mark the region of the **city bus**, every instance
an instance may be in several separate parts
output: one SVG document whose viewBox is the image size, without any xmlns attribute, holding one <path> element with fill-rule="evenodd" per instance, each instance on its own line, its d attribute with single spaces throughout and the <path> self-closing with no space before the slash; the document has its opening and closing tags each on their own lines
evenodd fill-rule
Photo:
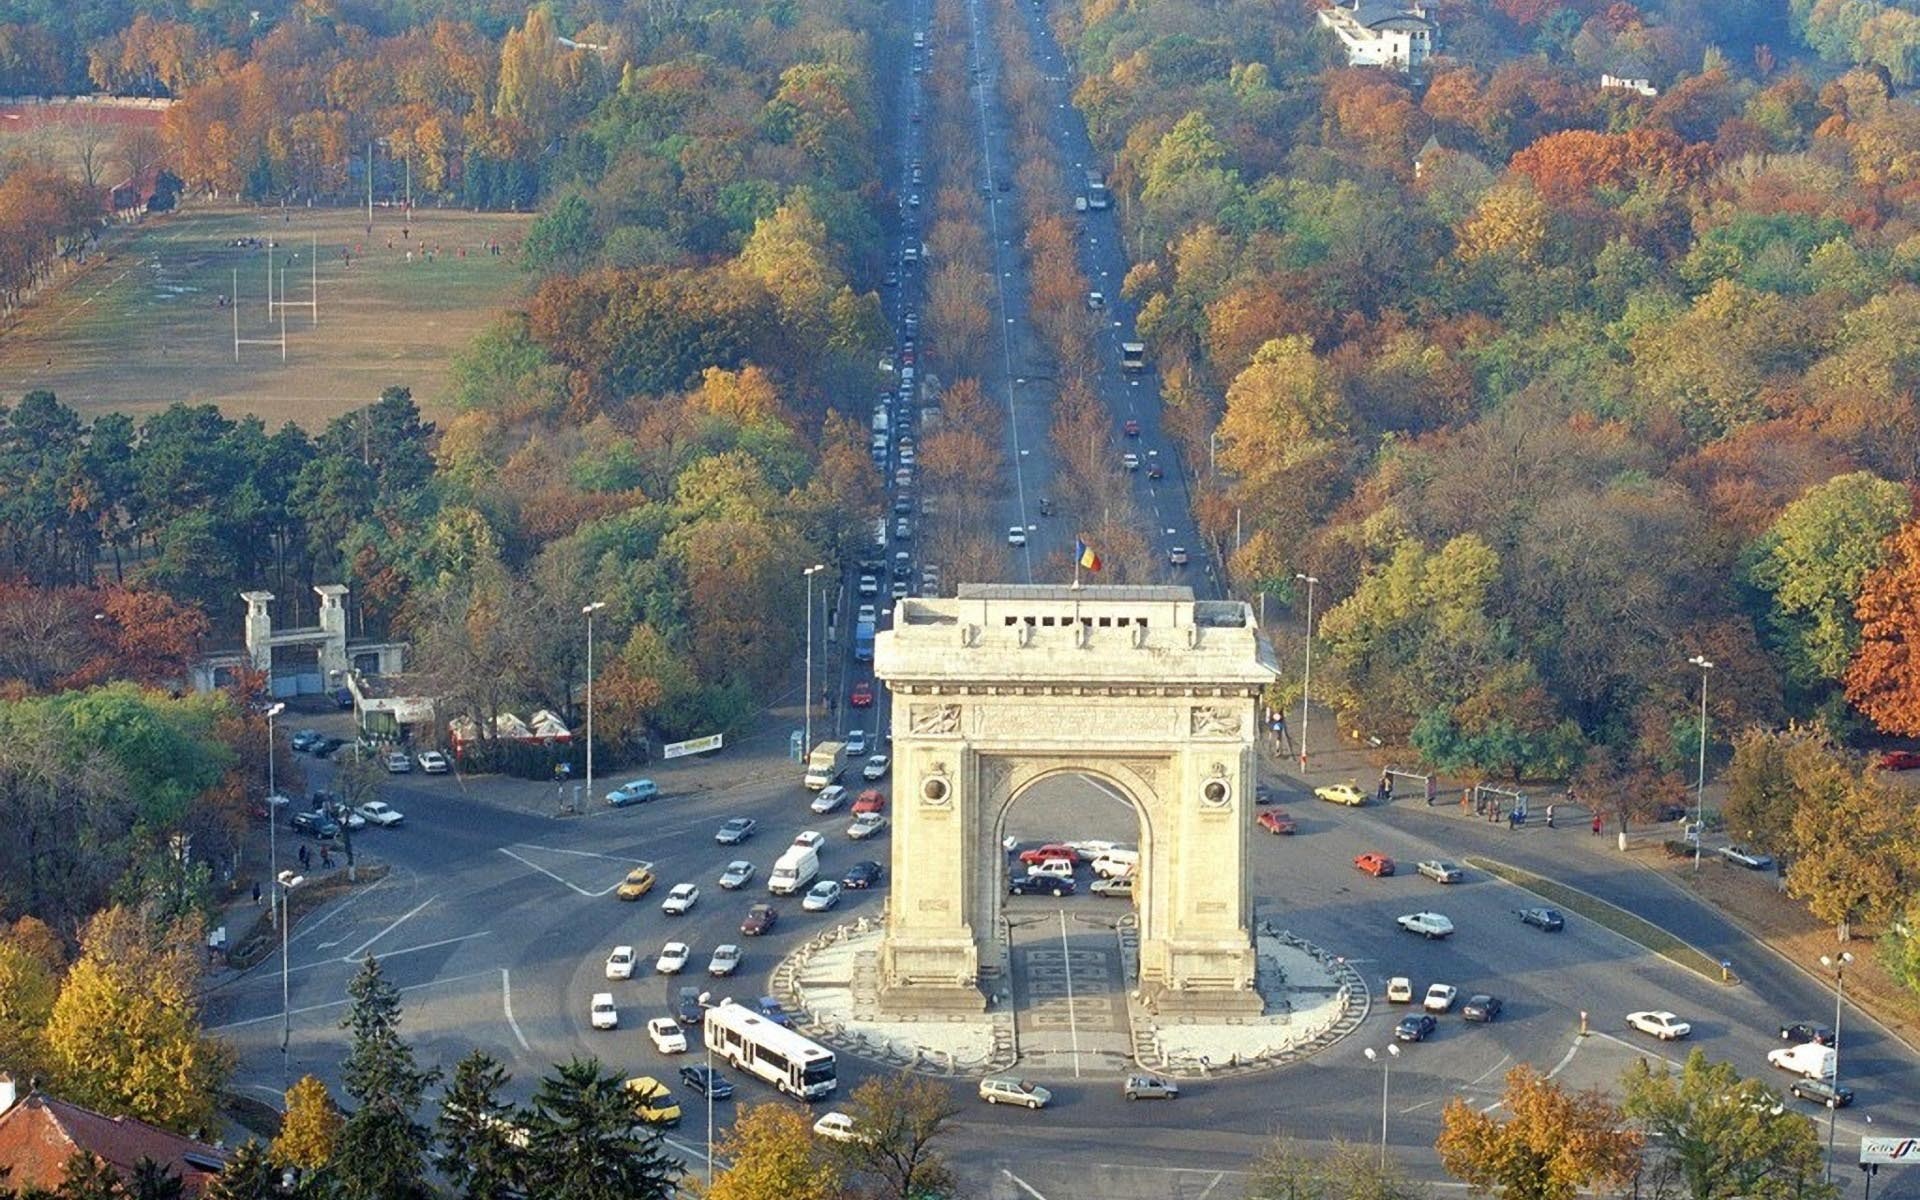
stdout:
<svg viewBox="0 0 1920 1200">
<path fill-rule="evenodd" d="M 837 1088 L 836 1060 L 832 1051 L 742 1005 L 729 1001 L 707 1009 L 702 1027 L 707 1048 L 737 1069 L 758 1077 L 793 1097 L 809 1101 L 825 1098 Z"/>
</svg>

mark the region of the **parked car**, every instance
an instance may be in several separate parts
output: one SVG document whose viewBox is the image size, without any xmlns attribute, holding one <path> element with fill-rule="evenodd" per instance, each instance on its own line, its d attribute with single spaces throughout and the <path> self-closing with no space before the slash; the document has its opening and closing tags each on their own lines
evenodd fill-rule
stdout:
<svg viewBox="0 0 1920 1200">
<path fill-rule="evenodd" d="M 745 860 L 735 860 L 729 864 L 718 880 L 718 886 L 726 890 L 738 890 L 751 880 L 756 872 L 754 864 Z"/>
<path fill-rule="evenodd" d="M 863 890 L 876 886 L 882 878 L 883 868 L 878 862 L 870 860 L 862 860 L 849 867 L 841 882 L 843 887 L 852 890 Z"/>
<path fill-rule="evenodd" d="M 1430 1013 L 1421 1012 L 1407 1015 L 1396 1026 L 1394 1034 L 1396 1041 L 1421 1042 L 1437 1030 L 1437 1021 Z"/>
<path fill-rule="evenodd" d="M 1061 897 L 1075 893 L 1075 883 L 1073 879 L 1031 873 L 1014 878 L 1009 882 L 1009 895 L 1028 895 L 1041 894 Z"/>
<path fill-rule="evenodd" d="M 1885 770 L 1902 771 L 1920 768 L 1920 751 L 1908 750 L 1890 750 L 1881 754 L 1876 762 L 1877 768 Z"/>
<path fill-rule="evenodd" d="M 1256 823 L 1271 834 L 1278 835 L 1290 835 L 1296 832 L 1296 822 L 1285 810 L 1271 809 L 1259 814 L 1256 819 Z"/>
<path fill-rule="evenodd" d="M 1430 985 L 1423 999 L 1422 1007 L 1428 1012 L 1443 1013 L 1450 1012 L 1458 997 L 1458 990 L 1456 986 L 1442 983 L 1435 983 Z"/>
<path fill-rule="evenodd" d="M 1141 1074 L 1128 1076 L 1123 1086 L 1123 1094 L 1128 1101 L 1144 1099 L 1176 1099 L 1180 1093 L 1177 1084 L 1170 1079 L 1156 1075 Z"/>
<path fill-rule="evenodd" d="M 647 1029 L 648 1036 L 657 1051 L 663 1054 L 685 1053 L 689 1049 L 686 1033 L 674 1019 L 669 1017 L 659 1017 L 648 1020 Z"/>
<path fill-rule="evenodd" d="M 324 759 L 330 757 L 345 744 L 345 740 L 337 737 L 328 736 L 322 738 L 311 746 L 311 752 L 314 757 Z"/>
<path fill-rule="evenodd" d="M 716 977 L 730 976 L 738 967 L 743 955 L 738 944 L 727 943 L 716 947 L 708 966 L 708 975 Z"/>
<path fill-rule="evenodd" d="M 731 1099 L 734 1090 L 732 1084 L 716 1070 L 704 1064 L 696 1064 L 680 1068 L 679 1077 L 683 1084 L 694 1094 L 709 1097 L 716 1101 Z"/>
<path fill-rule="evenodd" d="M 684 969 L 691 955 L 691 949 L 687 943 L 674 941 L 666 943 L 656 960 L 655 967 L 657 973 L 665 975 L 678 974 Z"/>
<path fill-rule="evenodd" d="M 605 975 L 608 980 L 624 980 L 632 977 L 636 961 L 635 949 L 630 945 L 621 945 L 615 947 L 606 960 Z"/>
<path fill-rule="evenodd" d="M 657 785 L 651 779 L 636 779 L 622 785 L 607 793 L 604 799 L 608 805 L 615 808 L 651 801 L 659 795 Z"/>
<path fill-rule="evenodd" d="M 413 768 L 413 761 L 405 752 L 394 751 L 387 754 L 385 758 L 385 768 L 390 774 L 410 773 Z"/>
<path fill-rule="evenodd" d="M 1503 1010 L 1503 1002 L 1499 997 L 1483 993 L 1471 996 L 1463 1006 L 1461 1012 L 1463 1020 L 1474 1022 L 1493 1022 Z"/>
<path fill-rule="evenodd" d="M 1355 868 L 1374 877 L 1387 877 L 1395 874 L 1395 864 L 1391 857 L 1378 852 L 1365 852 L 1353 859 Z"/>
<path fill-rule="evenodd" d="M 597 993 L 592 996 L 590 1004 L 590 1026 L 596 1030 L 605 1029 L 615 1029 L 618 1025 L 618 1014 L 612 993 Z"/>
<path fill-rule="evenodd" d="M 1540 907 L 1518 910 L 1518 917 L 1522 923 L 1549 932 L 1561 931 L 1565 924 L 1563 915 L 1556 909 Z"/>
<path fill-rule="evenodd" d="M 429 774 L 437 774 L 448 773 L 450 766 L 449 761 L 444 754 L 435 750 L 421 751 L 417 757 L 418 764 L 423 772 Z"/>
<path fill-rule="evenodd" d="M 1431 940 L 1443 939 L 1452 935 L 1454 931 L 1454 925 L 1448 917 L 1436 912 L 1422 911 L 1397 917 L 1397 924 L 1404 931 L 1419 934 Z"/>
<path fill-rule="evenodd" d="M 396 827 L 404 822 L 404 814 L 379 800 L 370 800 L 358 806 L 353 812 L 364 822 L 387 828 Z"/>
<path fill-rule="evenodd" d="M 1314 796 L 1324 801 L 1350 806 L 1363 806 L 1366 801 L 1366 796 L 1354 783 L 1348 783 L 1323 786 L 1315 789 Z"/>
<path fill-rule="evenodd" d="M 989 1077 L 981 1080 L 978 1089 L 980 1098 L 991 1104 L 1007 1103 L 1020 1105 L 1036 1110 L 1047 1105 L 1052 1098 L 1049 1089 L 1025 1080 L 1008 1077 Z"/>
<path fill-rule="evenodd" d="M 674 886 L 662 902 L 662 911 L 668 915 L 684 915 L 694 907 L 699 898 L 699 889 L 695 884 L 683 883 Z"/>
<path fill-rule="evenodd" d="M 290 739 L 290 748 L 297 752 L 305 752 L 310 750 L 322 740 L 323 736 L 318 730 L 304 729 L 295 732 Z"/>
<path fill-rule="evenodd" d="M 1749 869 L 1758 870 L 1773 867 L 1774 861 L 1771 856 L 1761 852 L 1753 851 L 1737 845 L 1730 845 L 1719 848 L 1716 852 L 1723 860 Z"/>
<path fill-rule="evenodd" d="M 725 822 L 716 833 L 715 839 L 718 844 L 727 845 L 736 845 L 750 838 L 757 827 L 757 822 L 750 818 L 732 818 Z"/>
<path fill-rule="evenodd" d="M 760 903 L 752 906 L 740 927 L 741 933 L 746 936 L 757 936 L 764 935 L 772 929 L 778 920 L 778 912 L 771 905 Z"/>
<path fill-rule="evenodd" d="M 1452 884 L 1461 882 L 1464 877 L 1464 871 L 1458 866 L 1450 861 L 1439 859 L 1422 860 L 1417 866 L 1417 872 L 1421 875 L 1441 884 Z"/>
<path fill-rule="evenodd" d="M 339 823 L 322 812 L 298 812 L 290 818 L 290 826 L 295 832 L 322 840 L 330 840 L 336 838 L 340 832 Z"/>
<path fill-rule="evenodd" d="M 1678 1040 L 1687 1037 L 1691 1031 L 1691 1025 L 1670 1012 L 1657 1010 L 1630 1012 L 1626 1018 L 1627 1025 L 1631 1028 L 1664 1041 Z"/>
</svg>

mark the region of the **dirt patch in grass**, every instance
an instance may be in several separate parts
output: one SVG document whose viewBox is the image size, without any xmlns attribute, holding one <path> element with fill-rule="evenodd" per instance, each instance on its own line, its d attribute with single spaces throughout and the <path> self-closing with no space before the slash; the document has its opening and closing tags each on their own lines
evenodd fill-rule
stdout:
<svg viewBox="0 0 1920 1200">
<path fill-rule="evenodd" d="M 1671 861 L 1657 845 L 1636 848 L 1630 852 L 1640 863 L 1664 874 L 1670 881 L 1718 909 L 1721 914 L 1798 965 L 1820 974 L 1819 958 L 1845 948 L 1856 956 L 1847 974 L 1847 1001 L 1865 1010 L 1911 1044 L 1920 1044 L 1920 1003 L 1880 967 L 1872 938 L 1878 931 L 1855 927 L 1856 937 L 1844 945 L 1837 941 L 1834 927 L 1815 921 L 1801 903 L 1780 890 L 1775 872 L 1749 870 L 1708 858 L 1696 876 L 1689 862 Z M 1831 1019 L 1831 1013 L 1782 1014 L 1783 1018 Z"/>
<path fill-rule="evenodd" d="M 1534 893 L 1558 906 L 1611 930 L 1653 952 L 1714 982 L 1729 982 L 1715 959 L 1664 930 L 1610 903 L 1581 890 L 1497 861 L 1475 857 L 1467 860 L 1470 864 Z"/>
</svg>

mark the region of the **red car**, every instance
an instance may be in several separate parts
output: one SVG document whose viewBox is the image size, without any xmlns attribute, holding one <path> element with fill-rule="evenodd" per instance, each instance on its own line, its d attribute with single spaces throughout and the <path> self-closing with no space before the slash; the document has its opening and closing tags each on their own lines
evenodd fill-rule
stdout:
<svg viewBox="0 0 1920 1200">
<path fill-rule="evenodd" d="M 1140 436 L 1141 432 L 1141 427 L 1139 421 L 1132 419 L 1124 421 L 1123 428 L 1124 435 L 1131 438 L 1136 438 Z"/>
<path fill-rule="evenodd" d="M 1902 750 L 1891 750 L 1882 754 L 1877 761 L 1877 765 L 1880 769 L 1898 771 L 1920 768 L 1920 751 Z"/>
<path fill-rule="evenodd" d="M 879 789 L 866 789 L 860 793 L 851 808 L 853 814 L 876 813 L 884 811 L 886 803 L 886 797 Z"/>
<path fill-rule="evenodd" d="M 1065 859 L 1077 865 L 1080 861 L 1078 853 L 1069 846 L 1061 844 L 1049 844 L 1041 847 L 1022 851 L 1018 860 L 1027 865 L 1037 865 L 1050 859 Z"/>
<path fill-rule="evenodd" d="M 873 702 L 873 694 L 871 682 L 861 681 L 854 685 L 850 697 L 850 703 L 853 707 L 860 708 L 870 707 Z"/>
<path fill-rule="evenodd" d="M 1260 814 L 1255 820 L 1258 825 L 1274 835 L 1293 835 L 1296 831 L 1295 820 L 1283 810 L 1270 810 Z"/>
<path fill-rule="evenodd" d="M 1365 852 L 1354 859 L 1354 866 L 1363 872 L 1375 877 L 1393 876 L 1395 872 L 1395 862 L 1388 856 L 1375 852 Z"/>
</svg>

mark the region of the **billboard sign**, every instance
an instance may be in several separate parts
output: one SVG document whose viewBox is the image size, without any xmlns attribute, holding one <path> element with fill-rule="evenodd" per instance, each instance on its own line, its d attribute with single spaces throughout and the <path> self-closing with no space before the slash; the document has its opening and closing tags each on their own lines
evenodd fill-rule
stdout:
<svg viewBox="0 0 1920 1200">
<path fill-rule="evenodd" d="M 1863 1165 L 1876 1164 L 1920 1164 L 1920 1137 L 1862 1137 L 1860 1144 L 1859 1162 Z"/>
<path fill-rule="evenodd" d="M 670 759 L 717 750 L 723 746 L 723 734 L 716 734 L 665 745 L 663 749 L 663 758 Z"/>
</svg>

